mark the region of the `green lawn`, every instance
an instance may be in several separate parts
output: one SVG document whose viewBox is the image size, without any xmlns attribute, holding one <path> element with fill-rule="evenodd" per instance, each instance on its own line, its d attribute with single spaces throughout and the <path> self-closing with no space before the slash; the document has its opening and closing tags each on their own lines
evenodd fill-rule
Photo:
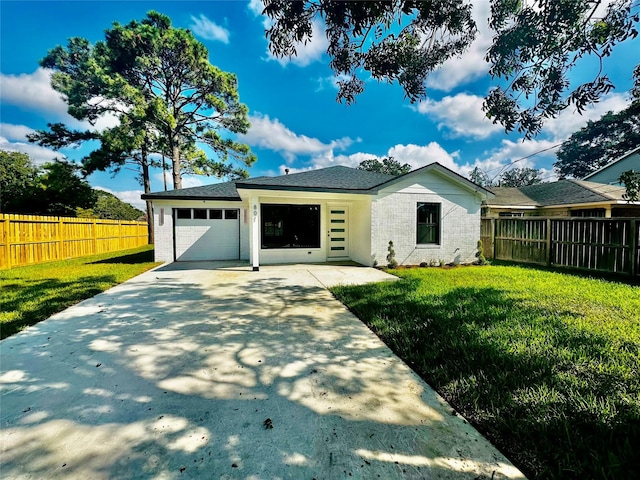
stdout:
<svg viewBox="0 0 640 480">
<path fill-rule="evenodd" d="M 153 262 L 153 246 L 149 245 L 135 249 L 69 260 L 15 268 L 7 270 L 0 270 L 0 338 L 5 338 L 58 312 L 82 300 L 90 297 L 152 268 L 159 264 Z"/>
<path fill-rule="evenodd" d="M 640 287 L 517 266 L 489 266 L 446 269 L 434 268 L 391 271 L 401 277 L 400 281 L 372 285 L 335 287 L 333 292 L 419 374 L 484 434 L 531 479 L 640 479 Z"/>
</svg>

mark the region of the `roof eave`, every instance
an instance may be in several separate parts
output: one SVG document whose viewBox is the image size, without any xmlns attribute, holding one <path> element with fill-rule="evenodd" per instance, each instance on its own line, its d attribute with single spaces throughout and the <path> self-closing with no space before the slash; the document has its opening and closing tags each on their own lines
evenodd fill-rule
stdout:
<svg viewBox="0 0 640 480">
<path fill-rule="evenodd" d="M 196 200 L 219 201 L 236 201 L 240 202 L 243 200 L 239 197 L 217 197 L 198 195 L 199 196 L 169 195 L 150 195 L 144 194 L 140 197 L 144 200 L 151 200 L 149 201 L 158 200 Z"/>
<path fill-rule="evenodd" d="M 237 183 L 235 187 L 239 190 L 259 190 L 282 191 L 291 191 L 317 193 L 332 193 L 355 194 L 367 194 L 372 195 L 378 192 L 368 189 L 348 189 L 340 188 L 318 187 L 287 186 L 266 185 L 250 184 L 243 184 Z"/>
</svg>

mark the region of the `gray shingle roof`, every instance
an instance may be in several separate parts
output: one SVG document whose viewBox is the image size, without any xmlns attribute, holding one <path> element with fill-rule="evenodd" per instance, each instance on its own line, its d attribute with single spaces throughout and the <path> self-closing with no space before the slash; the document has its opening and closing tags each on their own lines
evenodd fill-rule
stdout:
<svg viewBox="0 0 640 480">
<path fill-rule="evenodd" d="M 343 166 L 335 166 L 326 168 L 273 177 L 258 177 L 183 189 L 164 192 L 156 192 L 143 195 L 142 199 L 184 199 L 203 200 L 207 199 L 241 201 L 237 188 L 306 191 L 322 191 L 340 193 L 371 193 L 371 189 L 397 177 Z"/>
<path fill-rule="evenodd" d="M 261 188 L 294 189 L 304 189 L 338 191 L 362 191 L 371 189 L 396 177 L 393 176 L 343 166 L 334 166 L 321 169 L 273 177 L 262 177 L 237 181 L 238 188 L 248 188 L 252 189 Z"/>
<path fill-rule="evenodd" d="M 516 188 L 502 187 L 491 188 L 496 196 L 485 203 L 494 206 L 537 206 L 542 207 L 546 206 L 603 202 L 623 200 L 622 196 L 625 192 L 625 188 L 617 186 L 599 184 L 591 182 L 574 180 L 561 180 L 561 181 L 545 183 Z"/>
<path fill-rule="evenodd" d="M 184 199 L 203 200 L 212 199 L 223 200 L 240 201 L 241 199 L 236 189 L 235 181 L 226 182 L 167 191 L 157 192 L 142 195 L 142 199 L 147 199 L 151 200 L 158 199 Z"/>
</svg>

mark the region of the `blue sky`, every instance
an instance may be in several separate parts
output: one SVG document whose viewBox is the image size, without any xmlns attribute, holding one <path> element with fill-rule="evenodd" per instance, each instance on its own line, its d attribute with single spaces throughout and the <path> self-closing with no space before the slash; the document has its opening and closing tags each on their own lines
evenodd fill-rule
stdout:
<svg viewBox="0 0 640 480">
<path fill-rule="evenodd" d="M 78 160 L 87 152 L 83 150 L 52 151 L 26 143 L 25 136 L 35 129 L 44 129 L 48 122 L 65 122 L 78 128 L 81 124 L 66 114 L 66 106 L 49 84 L 49 72 L 39 68 L 38 62 L 48 50 L 74 36 L 84 37 L 94 42 L 102 39 L 104 31 L 115 21 L 122 23 L 142 19 L 148 10 L 154 9 L 171 17 L 175 27 L 190 28 L 209 50 L 211 63 L 238 76 L 240 99 L 249 107 L 252 129 L 240 139 L 250 145 L 259 159 L 250 170 L 251 176 L 281 174 L 285 168 L 295 171 L 338 165 L 355 166 L 365 158 L 390 156 L 417 167 L 436 161 L 466 176 L 475 165 L 495 176 L 513 161 L 557 145 L 591 119 L 596 119 L 609 110 L 618 111 L 628 106 L 632 72 L 640 50 L 640 38 L 617 47 L 611 57 L 605 60 L 605 68 L 616 86 L 615 90 L 580 116 L 572 108 L 548 123 L 537 138 L 524 142 L 519 134 L 508 134 L 485 118 L 481 110 L 482 100 L 493 83 L 487 74 L 488 66 L 483 58 L 492 37 L 487 25 L 489 0 L 474 1 L 474 14 L 480 30 L 478 38 L 464 56 L 450 61 L 427 79 L 428 98 L 417 104 L 409 104 L 399 86 L 369 81 L 354 105 L 346 106 L 335 101 L 337 90 L 325 51 L 326 43 L 321 24 L 316 24 L 314 40 L 299 50 L 299 57 L 291 59 L 275 59 L 268 52 L 264 31 L 265 19 L 258 14 L 261 5 L 257 0 L 176 2 L 172 1 L 139 2 L 131 1 L 14 1 L 0 0 L 0 149 L 25 151 L 39 164 L 57 157 Z M 133 171 L 124 170 L 115 176 L 99 172 L 88 177 L 92 186 L 113 192 L 124 200 L 141 207 L 140 195 L 142 190 Z M 515 165 L 542 168 L 547 179 L 553 179 L 552 165 L 555 160 L 555 148 L 520 161 Z M 208 177 L 184 177 L 183 186 L 195 186 L 219 181 Z M 593 62 L 581 66 L 575 73 L 574 82 L 593 74 Z M 152 191 L 163 190 L 162 171 L 152 171 Z M 102 126 L 109 126 L 110 119 L 104 119 Z"/>
</svg>

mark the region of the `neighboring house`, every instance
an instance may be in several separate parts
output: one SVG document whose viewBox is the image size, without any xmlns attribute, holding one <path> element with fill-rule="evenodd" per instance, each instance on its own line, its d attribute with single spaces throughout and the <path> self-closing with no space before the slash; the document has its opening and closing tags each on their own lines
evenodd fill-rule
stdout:
<svg viewBox="0 0 640 480">
<path fill-rule="evenodd" d="M 260 264 L 287 263 L 309 263 L 350 260 L 364 265 L 385 264 L 389 241 L 393 241 L 398 264 L 417 264 L 429 260 L 463 263 L 473 261 L 480 234 L 481 201 L 492 193 L 437 163 L 433 163 L 404 175 L 396 177 L 340 166 L 274 177 L 259 177 L 184 189 L 146 194 L 141 198 L 153 201 L 156 260 L 165 262 L 199 260 L 249 260 L 256 270 Z"/>
<path fill-rule="evenodd" d="M 579 180 L 563 180 L 554 182 L 544 183 L 517 188 L 505 187 L 493 187 L 492 192 L 496 195 L 484 201 L 482 216 L 487 218 L 504 217 L 536 216 L 589 217 L 640 217 L 640 202 L 627 202 L 623 196 L 626 191 L 624 187 Z"/>
<path fill-rule="evenodd" d="M 640 171 L 640 147 L 639 147 L 612 161 L 589 175 L 585 176 L 583 180 L 600 183 L 615 185 L 620 185 L 619 179 L 621 174 L 629 170 Z"/>
</svg>

